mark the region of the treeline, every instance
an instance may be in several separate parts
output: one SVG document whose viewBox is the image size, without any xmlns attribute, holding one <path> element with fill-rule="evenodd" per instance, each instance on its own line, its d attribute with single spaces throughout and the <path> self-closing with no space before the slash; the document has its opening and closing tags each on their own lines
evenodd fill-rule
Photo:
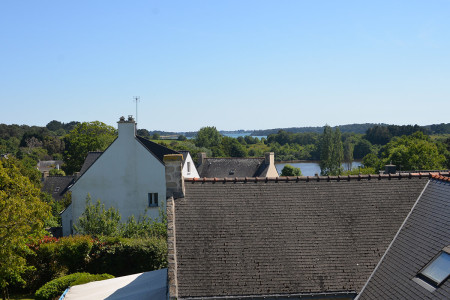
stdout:
<svg viewBox="0 0 450 300">
<path fill-rule="evenodd" d="M 376 128 L 386 130 L 391 134 L 391 137 L 411 134 L 419 130 L 429 135 L 438 134 L 450 134 L 450 123 L 445 123 L 422 126 L 416 125 L 394 125 L 382 124 L 366 123 L 364 124 L 351 124 L 332 127 L 334 129 L 338 128 L 343 133 L 367 134 L 368 130 Z M 267 136 L 271 134 L 275 134 L 282 130 L 289 133 L 323 133 L 325 127 L 294 127 L 292 128 L 282 128 L 262 130 L 256 130 L 252 132 L 252 136 Z"/>
</svg>

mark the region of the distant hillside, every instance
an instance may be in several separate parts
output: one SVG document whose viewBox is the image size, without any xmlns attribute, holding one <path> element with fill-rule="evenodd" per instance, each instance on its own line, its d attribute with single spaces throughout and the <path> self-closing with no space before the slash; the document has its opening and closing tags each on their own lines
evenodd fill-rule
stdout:
<svg viewBox="0 0 450 300">
<path fill-rule="evenodd" d="M 236 134 L 252 132 L 251 136 L 267 136 L 270 134 L 275 134 L 282 130 L 291 133 L 323 133 L 323 126 L 318 126 L 316 127 L 302 127 L 280 128 L 257 130 L 243 130 L 243 129 L 232 131 L 226 131 L 220 130 L 220 133 L 225 134 Z M 342 133 L 347 133 L 366 134 L 367 130 L 377 126 L 380 127 L 413 127 L 410 125 L 390 125 L 382 123 L 365 123 L 363 124 L 351 124 L 335 126 L 333 128 L 339 127 Z M 450 123 L 442 123 L 440 124 L 436 124 L 423 126 L 419 126 L 426 134 L 450 134 Z M 149 135 L 156 133 L 160 134 L 161 136 L 178 135 L 184 135 L 187 137 L 194 137 L 197 133 L 196 131 L 186 132 L 177 132 L 155 131 L 147 131 Z M 140 132 L 142 135 L 144 132 Z"/>
<path fill-rule="evenodd" d="M 321 127 L 301 127 L 283 128 L 279 128 L 253 131 L 252 136 L 262 136 L 276 133 L 280 130 L 283 130 L 287 132 L 294 133 L 323 133 L 323 126 Z M 334 128 L 338 127 L 344 133 L 349 133 L 366 134 L 367 129 L 371 128 L 375 126 L 387 126 L 387 124 L 364 123 L 366 124 L 355 124 L 341 125 L 333 127 Z"/>
</svg>

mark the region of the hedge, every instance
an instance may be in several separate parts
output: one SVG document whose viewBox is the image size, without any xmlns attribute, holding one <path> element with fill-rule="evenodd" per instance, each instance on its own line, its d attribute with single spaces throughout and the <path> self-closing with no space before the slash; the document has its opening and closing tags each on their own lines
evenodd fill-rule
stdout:
<svg viewBox="0 0 450 300">
<path fill-rule="evenodd" d="M 29 246 L 33 253 L 27 257 L 27 264 L 33 266 L 35 270 L 27 273 L 25 279 L 27 283 L 26 289 L 31 292 L 35 290 L 51 280 L 65 275 L 77 272 L 88 272 L 94 274 L 98 274 L 107 273 L 116 276 L 121 276 L 160 269 L 167 266 L 167 243 L 165 239 L 161 238 L 134 239 L 120 238 L 110 238 L 94 239 L 89 236 L 76 236 L 57 239 L 53 238 L 47 238 L 35 244 Z"/>
</svg>

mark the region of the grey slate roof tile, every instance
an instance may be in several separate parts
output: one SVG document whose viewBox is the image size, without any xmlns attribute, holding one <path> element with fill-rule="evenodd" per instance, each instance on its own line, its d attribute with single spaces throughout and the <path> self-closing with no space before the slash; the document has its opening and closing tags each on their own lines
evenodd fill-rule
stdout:
<svg viewBox="0 0 450 300">
<path fill-rule="evenodd" d="M 63 197 L 68 188 L 73 182 L 75 178 L 74 176 L 49 176 L 47 177 L 46 177 L 42 184 L 42 186 L 41 190 L 51 195 L 56 201 L 60 201 Z"/>
<path fill-rule="evenodd" d="M 104 152 L 97 151 L 95 152 L 88 152 L 88 155 L 87 155 L 80 171 L 80 172 L 79 176 L 83 175 L 89 168 L 103 153 Z"/>
<path fill-rule="evenodd" d="M 186 182 L 185 198 L 175 199 L 175 209 L 178 298 L 225 296 L 337 292 L 359 292 L 375 267 L 427 182 L 427 179 L 413 179 L 332 181 L 246 182 Z"/>
<path fill-rule="evenodd" d="M 358 298 L 362 300 L 369 299 L 450 299 L 450 280 L 445 282 L 433 292 L 428 291 L 413 280 L 421 269 L 427 265 L 442 249 L 450 244 L 450 183 L 434 179 L 430 182 L 384 257 Z"/>
<path fill-rule="evenodd" d="M 257 177 L 261 176 L 268 167 L 265 163 L 265 158 L 204 158 L 204 162 L 197 168 L 200 177 L 214 178 L 215 177 L 219 178 L 228 177 Z"/>
<path fill-rule="evenodd" d="M 141 142 L 147 150 L 154 154 L 156 158 L 158 158 L 163 164 L 163 161 L 164 155 L 173 154 L 180 154 L 180 153 L 174 150 L 168 148 L 164 146 L 158 144 L 139 136 L 136 136 L 137 140 Z"/>
</svg>

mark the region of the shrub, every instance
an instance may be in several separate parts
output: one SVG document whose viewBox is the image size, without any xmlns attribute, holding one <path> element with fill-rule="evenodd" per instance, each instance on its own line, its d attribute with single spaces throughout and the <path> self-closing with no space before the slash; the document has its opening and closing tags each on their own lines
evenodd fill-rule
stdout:
<svg viewBox="0 0 450 300">
<path fill-rule="evenodd" d="M 153 237 L 152 238 L 140 239 L 112 238 L 104 238 L 101 242 L 94 244 L 93 248 L 90 255 L 91 259 L 85 270 L 92 273 L 108 273 L 117 276 L 121 276 L 148 271 L 156 270 L 167 267 L 167 243 L 165 239 Z"/>
<path fill-rule="evenodd" d="M 114 276 L 107 274 L 99 274 L 79 273 L 75 273 L 69 275 L 58 278 L 48 282 L 36 291 L 35 296 L 35 300 L 43 300 L 52 299 L 61 295 L 68 287 L 86 283 L 96 281 L 114 278 Z"/>
</svg>

